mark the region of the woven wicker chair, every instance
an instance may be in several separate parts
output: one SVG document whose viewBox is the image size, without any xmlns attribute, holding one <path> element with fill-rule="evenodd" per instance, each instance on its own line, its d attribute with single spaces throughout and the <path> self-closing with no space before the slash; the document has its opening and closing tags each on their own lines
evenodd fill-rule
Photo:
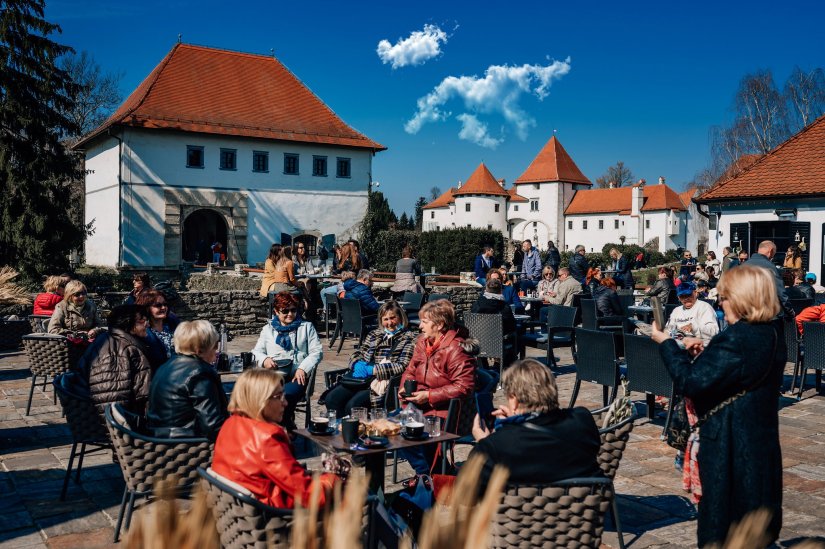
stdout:
<svg viewBox="0 0 825 549">
<path fill-rule="evenodd" d="M 164 439 L 147 436 L 135 431 L 141 418 L 127 411 L 117 404 L 108 404 L 105 409 L 106 423 L 126 484 L 114 536 L 114 542 L 118 541 L 125 511 L 125 528 L 129 527 L 137 496 L 149 498 L 152 493 L 156 479 L 164 479 L 176 475 L 178 482 L 178 489 L 181 495 L 186 495 L 197 480 L 199 467 L 206 467 L 211 463 L 214 444 L 203 438 L 186 438 Z"/>
<path fill-rule="evenodd" d="M 48 333 L 48 326 L 51 316 L 49 315 L 33 315 L 28 315 L 28 319 L 31 329 L 31 333 Z"/>
<path fill-rule="evenodd" d="M 56 375 L 53 382 L 54 389 L 62 405 L 68 425 L 72 435 L 73 442 L 68 463 L 60 498 L 61 501 L 65 499 L 75 457 L 78 458 L 75 480 L 79 484 L 84 456 L 87 452 L 87 447 L 94 449 L 111 448 L 108 432 L 97 409 L 89 397 L 78 391 L 75 386 L 75 378 L 78 374 L 71 372 Z M 80 453 L 76 452 L 80 444 Z"/>
<path fill-rule="evenodd" d="M 513 333 L 504 334 L 503 329 L 503 320 L 501 314 L 488 314 L 465 312 L 463 321 L 472 337 L 478 340 L 480 349 L 478 357 L 488 359 L 492 358 L 497 360 L 499 365 L 499 378 L 500 378 L 506 361 L 510 358 L 515 357 L 518 351 L 517 334 Z"/>
<path fill-rule="evenodd" d="M 29 362 L 32 378 L 25 415 L 29 415 L 35 386 L 38 377 L 43 378 L 43 391 L 51 378 L 70 370 L 73 364 L 71 345 L 67 338 L 59 335 L 39 334 L 23 336 L 23 343 Z"/>
<path fill-rule="evenodd" d="M 569 407 L 573 407 L 577 398 L 582 381 L 596 383 L 603 386 L 603 397 L 604 405 L 609 404 L 615 398 L 619 382 L 619 366 L 616 357 L 615 339 L 613 334 L 608 331 L 577 328 L 575 332 L 575 345 L 574 358 L 576 366 L 576 377 Z"/>
<path fill-rule="evenodd" d="M 647 412 L 648 418 L 652 420 L 654 416 L 656 395 L 669 396 L 672 403 L 674 395 L 674 385 L 659 352 L 659 345 L 649 337 L 624 334 L 624 341 L 625 358 L 627 367 L 628 390 L 646 393 Z M 663 432 L 667 431 L 671 418 L 672 407 L 669 407 L 668 413 Z"/>
<path fill-rule="evenodd" d="M 221 476 L 210 469 L 198 468 L 198 473 L 214 516 L 223 549 L 232 549 L 251 548 L 255 549 L 284 548 L 290 547 L 290 538 L 293 522 L 293 510 L 276 508 L 262 503 L 246 488 Z M 374 496 L 367 498 L 362 515 L 362 532 L 365 537 L 364 547 L 370 547 L 372 516 L 376 500 Z M 322 525 L 318 524 L 319 535 L 323 533 Z"/>
<path fill-rule="evenodd" d="M 605 476 L 612 482 L 615 478 L 625 449 L 634 426 L 635 420 L 638 416 L 635 405 L 631 404 L 632 412 L 629 417 L 615 424 L 599 429 L 601 443 L 597 459 L 600 467 Z M 625 548 L 617 504 L 615 498 L 611 501 L 611 513 L 618 536 L 620 548 Z M 597 425 L 601 425 L 605 414 L 610 407 L 605 407 L 591 412 Z"/>
<path fill-rule="evenodd" d="M 364 315 L 362 311 L 360 302 L 356 299 L 343 298 L 339 298 L 338 303 L 339 317 L 341 325 L 340 332 L 337 332 L 340 337 L 337 354 L 340 354 L 345 339 L 348 334 L 358 338 L 358 345 L 360 346 L 369 331 L 375 327 L 377 321 L 375 315 Z"/>
<path fill-rule="evenodd" d="M 546 485 L 524 486 L 508 486 L 492 522 L 490 547 L 497 548 L 530 547 L 553 548 L 558 547 L 571 548 L 588 547 L 599 548 L 604 528 L 605 516 L 614 497 L 612 481 L 604 478 L 577 478 Z"/>
<path fill-rule="evenodd" d="M 24 336 L 32 331 L 31 326 L 28 319 L 22 320 L 0 320 L 0 349 L 18 349 Z"/>
</svg>

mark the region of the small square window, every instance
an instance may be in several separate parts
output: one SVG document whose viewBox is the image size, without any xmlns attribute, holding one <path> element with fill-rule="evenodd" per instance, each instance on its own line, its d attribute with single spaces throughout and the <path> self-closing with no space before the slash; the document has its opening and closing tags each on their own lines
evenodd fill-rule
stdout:
<svg viewBox="0 0 825 549">
<path fill-rule="evenodd" d="M 471 224 L 467 224 L 467 228 L 472 228 L 472 225 Z"/>
<path fill-rule="evenodd" d="M 465 212 L 470 212 L 471 210 L 471 205 L 470 203 L 466 203 L 465 206 Z"/>
<path fill-rule="evenodd" d="M 532 224 L 532 225 L 535 229 L 537 226 L 537 222 L 534 221 Z"/>
<path fill-rule="evenodd" d="M 221 148 L 220 151 L 220 170 L 236 170 L 236 165 L 237 149 L 225 149 Z"/>
<path fill-rule="evenodd" d="M 186 166 L 190 168 L 204 168 L 204 147 L 200 146 L 187 146 L 187 162 Z"/>
<path fill-rule="evenodd" d="M 487 227 L 488 230 L 492 230 L 493 226 L 492 224 L 488 224 Z"/>
<path fill-rule="evenodd" d="M 571 230 L 573 229 L 573 222 L 572 220 L 568 220 L 568 229 Z"/>
<path fill-rule="evenodd" d="M 650 220 L 645 220 L 645 227 L 646 229 L 650 229 Z"/>
<path fill-rule="evenodd" d="M 313 176 L 326 177 L 327 175 L 327 156 L 313 156 Z"/>
<path fill-rule="evenodd" d="M 619 227 L 619 220 L 617 219 L 615 220 L 614 221 L 614 229 L 618 229 Z"/>
<path fill-rule="evenodd" d="M 299 174 L 299 154 L 284 153 L 284 174 L 295 175 Z"/>
<path fill-rule="evenodd" d="M 709 230 L 713 230 L 713 231 L 717 230 L 717 226 L 718 218 L 716 214 L 712 213 L 709 217 L 708 222 L 709 220 Z"/>
<path fill-rule="evenodd" d="M 431 219 L 434 219 L 435 217 L 435 213 L 433 212 L 431 212 Z"/>
<path fill-rule="evenodd" d="M 530 211 L 538 211 L 539 209 L 539 201 L 537 200 L 531 200 L 530 203 Z"/>
<path fill-rule="evenodd" d="M 598 223 L 598 228 L 601 229 L 599 230 L 604 229 L 604 222 L 603 220 L 599 220 Z"/>
<path fill-rule="evenodd" d="M 268 164 L 269 154 L 268 152 L 257 151 L 253 151 L 253 172 L 268 172 L 269 168 Z"/>
<path fill-rule="evenodd" d="M 338 157 L 337 160 L 337 168 L 336 173 L 338 178 L 351 178 L 351 158 L 342 158 Z"/>
<path fill-rule="evenodd" d="M 496 213 L 500 211 L 500 206 L 499 204 L 495 204 L 494 206 L 494 210 Z"/>
<path fill-rule="evenodd" d="M 519 211 L 519 207 L 518 205 L 514 205 L 514 211 Z"/>
<path fill-rule="evenodd" d="M 588 227 L 588 221 L 585 220 L 584 219 L 582 228 L 586 230 Z"/>
<path fill-rule="evenodd" d="M 539 185 L 538 183 L 534 183 L 533 186 L 534 189 L 539 189 Z"/>
</svg>

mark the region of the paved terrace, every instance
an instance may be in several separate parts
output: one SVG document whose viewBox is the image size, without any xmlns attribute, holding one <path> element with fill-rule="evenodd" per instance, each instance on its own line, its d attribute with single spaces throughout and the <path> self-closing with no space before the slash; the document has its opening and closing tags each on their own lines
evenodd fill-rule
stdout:
<svg viewBox="0 0 825 549">
<path fill-rule="evenodd" d="M 71 444 L 70 435 L 58 407 L 52 403 L 52 388 L 36 388 L 30 417 L 24 415 L 30 381 L 27 358 L 23 352 L 0 353 L 0 548 L 38 547 L 110 547 L 124 485 L 119 468 L 111 462 L 110 452 L 104 451 L 86 457 L 81 484 L 71 482 L 66 502 L 58 501 Z M 673 467 L 674 451 L 658 439 L 665 419 L 661 415 L 651 423 L 644 417 L 638 421 L 616 479 L 621 518 L 628 547 L 695 547 L 695 511 L 682 491 L 680 477 Z M 811 389 L 802 402 L 782 397 L 780 418 L 784 472 L 784 526 L 779 546 L 788 548 L 806 537 L 822 535 L 825 521 L 825 396 L 816 396 Z M 558 353 L 561 367 L 558 377 L 561 402 L 567 404 L 572 389 L 574 373 L 570 351 L 562 348 Z M 595 408 L 601 403 L 601 387 L 584 383 L 577 404 Z M 321 367 L 321 371 L 345 366 L 353 345 L 348 342 L 339 356 L 328 350 Z M 230 351 L 235 353 L 252 348 L 256 337 L 238 337 L 230 343 Z M 617 535 L 609 525 L 603 540 L 605 546 L 617 547 Z M 410 474 L 410 469 L 402 463 L 401 479 Z M 542 351 L 528 349 L 530 357 L 543 355 Z M 638 395 L 640 412 L 644 412 L 643 395 Z"/>
</svg>

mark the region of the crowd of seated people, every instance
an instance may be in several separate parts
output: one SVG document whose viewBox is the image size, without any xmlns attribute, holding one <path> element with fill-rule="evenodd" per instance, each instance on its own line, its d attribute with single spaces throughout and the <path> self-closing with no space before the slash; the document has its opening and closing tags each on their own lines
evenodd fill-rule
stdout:
<svg viewBox="0 0 825 549">
<path fill-rule="evenodd" d="M 355 279 L 350 279 L 343 283 L 346 298 L 359 300 L 363 315 L 375 315 L 380 306 L 375 297 L 371 289 L 373 282 L 373 276 L 371 271 L 367 269 L 361 269 L 358 273 Z"/>
</svg>

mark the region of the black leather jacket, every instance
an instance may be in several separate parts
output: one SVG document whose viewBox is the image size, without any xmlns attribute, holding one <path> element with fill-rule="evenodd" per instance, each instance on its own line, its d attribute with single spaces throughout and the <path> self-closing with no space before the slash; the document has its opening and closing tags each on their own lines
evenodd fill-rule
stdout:
<svg viewBox="0 0 825 549">
<path fill-rule="evenodd" d="M 215 440 L 222 425 L 228 416 L 226 397 L 218 374 L 213 367 L 199 358 L 186 355 L 176 355 L 161 366 L 154 375 L 150 388 L 147 415 L 147 423 L 154 436 L 162 438 L 205 437 L 211 440 Z"/>
<path fill-rule="evenodd" d="M 589 267 L 588 260 L 580 254 L 574 254 L 569 263 L 570 276 L 571 276 L 578 281 L 583 284 Z"/>
</svg>

